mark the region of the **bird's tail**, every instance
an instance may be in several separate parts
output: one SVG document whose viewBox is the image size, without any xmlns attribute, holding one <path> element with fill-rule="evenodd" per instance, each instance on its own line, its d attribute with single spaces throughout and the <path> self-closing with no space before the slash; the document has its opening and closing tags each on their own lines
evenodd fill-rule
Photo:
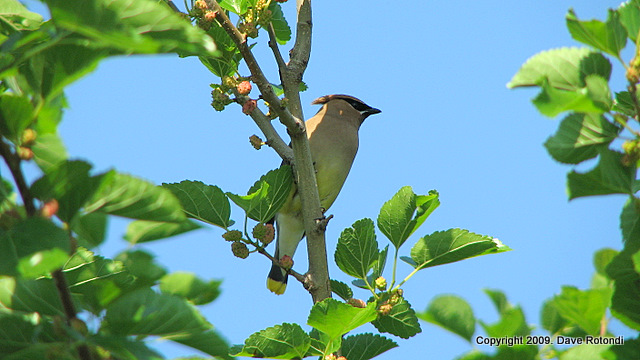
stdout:
<svg viewBox="0 0 640 360">
<path fill-rule="evenodd" d="M 282 295 L 286 289 L 288 276 L 287 275 L 282 268 L 273 263 L 267 279 L 267 288 L 272 292 L 278 295 Z"/>
</svg>

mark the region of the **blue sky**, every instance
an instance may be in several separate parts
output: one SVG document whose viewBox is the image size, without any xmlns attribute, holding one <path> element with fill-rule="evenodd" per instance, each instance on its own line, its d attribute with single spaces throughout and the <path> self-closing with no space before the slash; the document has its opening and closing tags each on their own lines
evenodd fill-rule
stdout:
<svg viewBox="0 0 640 360">
<path fill-rule="evenodd" d="M 422 271 L 406 284 L 405 295 L 416 310 L 423 310 L 437 294 L 457 294 L 470 301 L 477 317 L 489 322 L 498 318 L 482 288 L 503 289 L 512 303 L 521 304 L 530 323 L 538 325 L 541 302 L 559 292 L 562 284 L 588 288 L 593 269 L 592 254 L 602 247 L 622 248 L 618 217 L 625 197 L 615 196 L 567 200 L 564 180 L 569 167 L 553 162 L 541 144 L 556 130 L 559 119 L 543 118 L 530 103 L 534 90 L 508 90 L 505 85 L 526 59 L 539 51 L 562 46 L 578 46 L 565 29 L 564 16 L 571 6 L 581 19 L 606 18 L 606 8 L 619 6 L 619 1 L 556 0 L 536 1 L 428 1 L 391 2 L 387 1 L 314 1 L 313 51 L 304 80 L 310 87 L 302 96 L 307 118 L 318 110 L 309 103 L 318 96 L 335 93 L 351 94 L 382 110 L 363 124 L 359 152 L 347 182 L 329 213 L 334 215 L 327 231 L 330 261 L 340 232 L 362 217 L 376 218 L 381 205 L 405 184 L 421 195 L 438 189 L 442 204 L 407 244 L 413 244 L 420 236 L 455 227 L 497 237 L 514 250 L 508 253 L 486 256 Z M 70 106 L 59 130 L 72 156 L 90 160 L 98 171 L 115 168 L 157 183 L 196 179 L 234 193 L 244 193 L 261 174 L 280 165 L 280 159 L 268 147 L 256 152 L 248 143 L 248 137 L 260 131 L 235 105 L 221 114 L 210 107 L 210 83 L 217 80 L 196 59 L 171 56 L 118 57 L 103 62 L 95 72 L 66 89 Z M 171 271 L 192 271 L 204 278 L 224 279 L 220 299 L 202 308 L 204 314 L 231 343 L 241 343 L 251 333 L 282 322 L 305 323 L 312 299 L 294 282 L 283 296 L 272 295 L 265 289 L 268 259 L 254 255 L 243 261 L 232 256 L 219 228 L 206 228 L 174 238 L 139 246 L 152 253 Z M 422 321 L 423 332 L 410 340 L 395 339 L 401 345 L 378 359 L 451 359 L 471 349 L 466 342 Z M 107 241 L 98 251 L 111 257 L 129 246 L 122 238 L 127 221 L 119 219 L 111 223 Z M 276 82 L 277 74 L 265 44 L 255 48 L 269 78 Z M 178 345 L 156 344 L 168 358 L 196 354 Z M 620 64 L 614 62 L 613 89 L 621 91 L 623 75 Z M 294 260 L 297 271 L 304 272 L 307 266 L 304 244 Z M 344 281 L 349 280 L 332 264 L 331 277 Z M 294 1 L 284 4 L 292 24 Z M 409 265 L 399 264 L 400 277 L 410 272 Z M 236 207 L 231 214 L 239 223 L 244 216 Z M 612 328 L 620 334 L 630 334 L 618 325 Z M 32 179 L 37 173 L 34 168 L 27 169 Z M 387 244 L 380 233 L 378 242 Z M 355 294 L 367 299 L 364 291 Z"/>
</svg>

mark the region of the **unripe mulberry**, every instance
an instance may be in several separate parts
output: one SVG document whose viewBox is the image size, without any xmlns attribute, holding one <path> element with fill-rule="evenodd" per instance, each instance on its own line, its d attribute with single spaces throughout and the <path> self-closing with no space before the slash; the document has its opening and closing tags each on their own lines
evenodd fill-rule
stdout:
<svg viewBox="0 0 640 360">
<path fill-rule="evenodd" d="M 204 17 L 205 21 L 209 22 L 213 22 L 216 16 L 216 12 L 209 10 L 205 12 Z"/>
<path fill-rule="evenodd" d="M 294 262 L 293 261 L 291 257 L 287 255 L 285 255 L 279 260 L 279 264 L 285 269 L 290 269 L 293 265 Z"/>
<path fill-rule="evenodd" d="M 272 224 L 265 224 L 259 223 L 253 228 L 252 235 L 255 239 L 259 240 L 266 245 L 270 243 L 274 238 L 275 231 Z"/>
<path fill-rule="evenodd" d="M 59 204 L 57 200 L 56 199 L 52 199 L 43 204 L 42 208 L 41 209 L 41 215 L 46 218 L 50 218 L 56 214 L 59 209 Z"/>
<path fill-rule="evenodd" d="M 17 150 L 17 154 L 20 159 L 23 160 L 27 161 L 31 160 L 34 156 L 34 155 L 33 151 L 29 148 L 28 147 L 20 146 Z"/>
<path fill-rule="evenodd" d="M 375 281 L 375 285 L 378 290 L 382 290 L 382 291 L 386 289 L 387 285 L 386 279 L 384 277 L 380 276 Z"/>
<path fill-rule="evenodd" d="M 21 142 L 23 146 L 27 146 L 28 147 L 34 144 L 35 140 L 36 140 L 37 134 L 35 130 L 31 129 L 26 129 L 23 133 L 22 135 Z"/>
<path fill-rule="evenodd" d="M 238 241 L 242 239 L 242 232 L 238 230 L 230 230 L 223 234 L 222 237 L 227 241 L 233 242 Z"/>
<path fill-rule="evenodd" d="M 253 135 L 249 137 L 250 143 L 256 150 L 259 150 L 262 146 L 264 143 L 262 139 L 256 135 Z"/>
<path fill-rule="evenodd" d="M 262 241 L 265 246 L 269 244 L 274 240 L 275 236 L 275 230 L 273 224 L 267 224 L 265 225 L 266 229 L 266 233 Z"/>
<path fill-rule="evenodd" d="M 352 306 L 354 307 L 361 308 L 366 308 L 366 304 L 363 300 L 354 298 L 350 298 L 347 303 Z"/>
<path fill-rule="evenodd" d="M 203 0 L 197 0 L 194 5 L 195 8 L 204 10 L 207 9 L 208 9 L 207 3 Z"/>
<path fill-rule="evenodd" d="M 243 104 L 242 111 L 245 115 L 248 115 L 252 113 L 257 107 L 257 101 L 252 99 L 249 99 Z"/>
<path fill-rule="evenodd" d="M 378 313 L 384 316 L 388 315 L 391 311 L 393 307 L 391 304 L 382 304 L 378 309 Z"/>
<path fill-rule="evenodd" d="M 248 257 L 249 255 L 249 251 L 248 247 L 244 243 L 237 241 L 236 241 L 231 244 L 231 248 L 233 253 L 236 257 L 244 259 Z"/>
<path fill-rule="evenodd" d="M 237 88 L 238 93 L 242 95 L 247 95 L 251 92 L 252 88 L 252 86 L 250 82 L 245 80 L 239 83 L 236 88 Z"/>
</svg>

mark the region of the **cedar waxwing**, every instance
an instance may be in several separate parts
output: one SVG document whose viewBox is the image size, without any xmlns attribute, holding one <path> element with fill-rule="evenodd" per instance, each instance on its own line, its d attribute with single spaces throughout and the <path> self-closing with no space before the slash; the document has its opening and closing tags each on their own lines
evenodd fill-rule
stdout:
<svg viewBox="0 0 640 360">
<path fill-rule="evenodd" d="M 325 211 L 333 204 L 345 181 L 354 160 L 358 147 L 358 130 L 365 119 L 370 115 L 382 112 L 371 107 L 355 97 L 344 95 L 327 95 L 314 100 L 311 104 L 319 104 L 323 105 L 316 115 L 306 121 L 306 126 L 310 149 L 315 168 L 318 188 L 321 205 Z M 275 258 L 280 259 L 286 255 L 293 257 L 299 243 L 305 235 L 304 223 L 301 212 L 301 205 L 297 190 L 294 184 L 288 199 L 280 210 L 275 216 L 277 240 L 276 245 Z M 273 264 L 267 280 L 267 286 L 269 290 L 279 295 L 285 292 L 288 277 L 285 271 L 277 265 Z"/>
</svg>

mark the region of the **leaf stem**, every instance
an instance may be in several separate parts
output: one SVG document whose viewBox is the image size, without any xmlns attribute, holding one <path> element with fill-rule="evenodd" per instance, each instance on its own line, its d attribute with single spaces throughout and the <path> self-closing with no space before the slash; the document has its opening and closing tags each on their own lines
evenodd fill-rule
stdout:
<svg viewBox="0 0 640 360">
<path fill-rule="evenodd" d="M 393 290 L 397 290 L 399 288 L 407 281 L 418 272 L 421 268 L 419 267 L 415 268 L 414 269 L 409 275 L 407 275 L 403 280 L 403 281 L 398 284 Z"/>
<path fill-rule="evenodd" d="M 392 271 L 392 279 L 391 283 L 389 287 L 390 289 L 394 286 L 396 281 L 397 265 L 398 256 L 399 252 L 399 248 L 396 247 L 395 250 L 393 266 Z"/>
</svg>

